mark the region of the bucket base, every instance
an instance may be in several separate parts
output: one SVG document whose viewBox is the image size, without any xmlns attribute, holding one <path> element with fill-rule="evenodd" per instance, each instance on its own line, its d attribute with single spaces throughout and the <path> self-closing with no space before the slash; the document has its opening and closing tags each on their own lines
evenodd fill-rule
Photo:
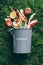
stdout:
<svg viewBox="0 0 43 65">
<path fill-rule="evenodd" d="M 19 53 L 15 52 L 17 53 L 14 52 L 14 54 L 30 54 L 32 52 L 23 53 Z"/>
<path fill-rule="evenodd" d="M 13 53 L 20 54 L 26 54 L 31 53 L 31 51 L 25 52 L 19 52 L 13 51 Z"/>
</svg>

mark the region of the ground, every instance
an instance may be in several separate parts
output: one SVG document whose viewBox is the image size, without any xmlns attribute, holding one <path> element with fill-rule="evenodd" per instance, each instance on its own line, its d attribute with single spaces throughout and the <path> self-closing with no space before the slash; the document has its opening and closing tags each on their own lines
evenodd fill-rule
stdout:
<svg viewBox="0 0 43 65">
<path fill-rule="evenodd" d="M 0 0 L 0 65 L 43 65 L 43 0 Z M 32 49 L 30 50 L 32 50 L 30 54 L 21 55 L 19 54 L 14 54 L 13 51 L 13 39 L 11 35 L 8 30 L 10 29 L 5 25 L 5 23 L 4 18 L 8 15 L 9 15 L 10 10 L 9 7 L 10 6 L 11 6 L 15 9 L 19 9 L 29 7 L 32 9 L 32 13 L 35 12 L 36 12 L 37 16 L 36 14 L 35 20 L 36 18 L 38 20 L 38 24 L 34 27 L 33 28 L 33 32 L 35 29 L 35 32 L 33 36 L 32 37 Z"/>
</svg>

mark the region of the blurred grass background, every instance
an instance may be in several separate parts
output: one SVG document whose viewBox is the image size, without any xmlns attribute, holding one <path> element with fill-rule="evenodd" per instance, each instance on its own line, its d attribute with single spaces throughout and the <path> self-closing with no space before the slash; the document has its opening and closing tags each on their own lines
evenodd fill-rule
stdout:
<svg viewBox="0 0 43 65">
<path fill-rule="evenodd" d="M 0 65 L 43 65 L 43 0 L 0 0 Z M 33 36 L 32 37 L 32 52 L 29 54 L 24 55 L 16 54 L 13 53 L 13 40 L 11 35 L 8 31 L 8 29 L 10 28 L 6 27 L 4 19 L 7 15 L 9 15 L 10 10 L 9 7 L 10 6 L 11 6 L 15 9 L 20 9 L 24 8 L 29 7 L 32 9 L 32 13 L 35 12 L 36 12 L 37 16 L 36 14 L 35 20 L 36 18 L 38 20 L 38 24 L 34 27 L 33 26 L 33 30 L 35 30 L 35 32 Z"/>
</svg>

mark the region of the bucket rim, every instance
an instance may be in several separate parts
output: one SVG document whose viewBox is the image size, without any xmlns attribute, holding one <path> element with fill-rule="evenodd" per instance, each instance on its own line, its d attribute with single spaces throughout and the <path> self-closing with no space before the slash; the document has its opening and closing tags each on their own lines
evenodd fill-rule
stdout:
<svg viewBox="0 0 43 65">
<path fill-rule="evenodd" d="M 21 28 L 17 29 L 13 28 L 13 30 L 32 30 L 32 28 L 29 29 L 25 28 Z"/>
</svg>

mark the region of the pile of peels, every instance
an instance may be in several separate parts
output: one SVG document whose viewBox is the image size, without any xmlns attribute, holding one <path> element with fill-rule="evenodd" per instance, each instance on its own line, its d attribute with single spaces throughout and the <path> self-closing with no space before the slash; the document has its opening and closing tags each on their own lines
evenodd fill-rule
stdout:
<svg viewBox="0 0 43 65">
<path fill-rule="evenodd" d="M 30 16 L 29 21 L 26 16 L 30 14 L 31 14 L 31 9 L 30 8 L 26 8 L 26 9 L 14 10 L 12 8 L 9 16 L 6 17 L 8 18 L 5 18 L 5 21 L 7 22 L 5 22 L 7 26 L 12 27 L 16 29 L 22 28 L 26 28 L 29 29 L 37 24 L 39 22 L 36 20 L 32 20 L 33 18 L 36 14 L 34 13 Z M 24 26 L 23 24 L 24 22 Z M 22 27 L 22 25 L 23 25 L 23 26 Z"/>
</svg>

